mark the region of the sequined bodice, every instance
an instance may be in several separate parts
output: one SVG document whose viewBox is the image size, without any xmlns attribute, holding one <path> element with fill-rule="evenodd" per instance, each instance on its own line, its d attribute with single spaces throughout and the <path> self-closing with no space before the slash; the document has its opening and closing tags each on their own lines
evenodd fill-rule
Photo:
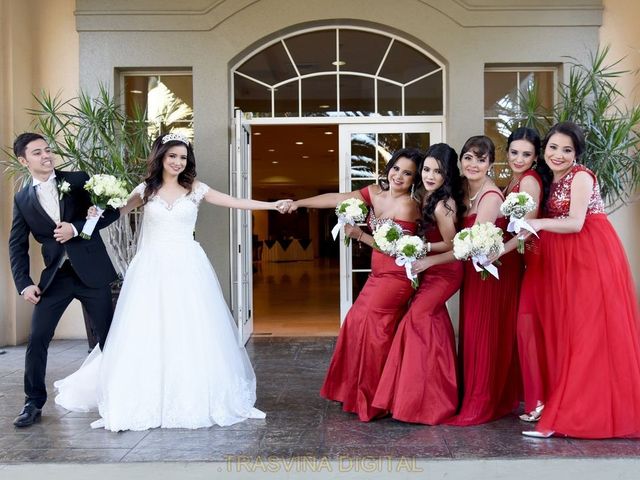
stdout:
<svg viewBox="0 0 640 480">
<path fill-rule="evenodd" d="M 414 222 L 392 219 L 393 222 L 399 225 L 403 229 L 404 233 L 415 234 L 417 229 L 417 224 L 418 223 Z M 382 223 L 388 220 L 383 218 L 378 218 L 373 211 L 372 205 L 370 207 L 370 211 L 368 219 L 368 224 L 372 232 Z"/>
<path fill-rule="evenodd" d="M 199 204 L 209 187 L 200 182 L 191 192 L 178 198 L 170 204 L 156 194 L 149 199 L 144 207 L 142 226 L 142 246 L 150 243 L 165 242 L 177 243 L 175 242 L 193 241 L 193 234 L 197 218 Z M 144 193 L 144 183 L 134 189 L 134 194 L 138 194 L 142 197 Z"/>
<path fill-rule="evenodd" d="M 582 165 L 576 165 L 559 181 L 551 184 L 549 198 L 546 205 L 546 216 L 552 218 L 564 218 L 568 217 L 570 209 L 571 193 L 571 184 L 576 173 L 584 171 L 590 174 L 594 180 L 594 186 L 587 210 L 587 215 L 605 213 L 604 204 L 601 198 L 600 193 L 599 185 L 595 176 L 590 170 Z"/>
</svg>

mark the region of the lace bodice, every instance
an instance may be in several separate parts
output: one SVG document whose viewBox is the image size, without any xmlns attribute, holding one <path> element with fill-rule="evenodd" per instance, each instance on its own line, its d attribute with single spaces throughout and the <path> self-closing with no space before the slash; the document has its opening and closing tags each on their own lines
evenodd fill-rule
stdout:
<svg viewBox="0 0 640 480">
<path fill-rule="evenodd" d="M 568 217 L 570 209 L 571 193 L 571 184 L 576 173 L 584 171 L 590 174 L 594 181 L 594 185 L 587 211 L 587 215 L 605 213 L 604 205 L 600 193 L 599 185 L 595 176 L 589 169 L 582 165 L 576 165 L 559 181 L 551 184 L 549 198 L 546 205 L 546 216 L 552 218 L 564 218 Z"/>
<path fill-rule="evenodd" d="M 145 205 L 142 223 L 142 236 L 141 245 L 159 242 L 174 242 L 193 241 L 193 234 L 197 218 L 198 206 L 209 189 L 207 185 L 201 182 L 197 182 L 190 193 L 177 198 L 173 203 L 169 204 L 157 194 L 152 196 Z M 144 194 L 145 184 L 143 183 L 135 188 L 131 195 L 138 195 L 142 198 Z"/>
</svg>

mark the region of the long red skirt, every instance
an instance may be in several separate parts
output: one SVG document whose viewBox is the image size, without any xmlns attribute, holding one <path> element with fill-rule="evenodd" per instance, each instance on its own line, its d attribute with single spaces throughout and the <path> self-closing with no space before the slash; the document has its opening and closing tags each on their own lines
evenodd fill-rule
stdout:
<svg viewBox="0 0 640 480">
<path fill-rule="evenodd" d="M 391 411 L 393 418 L 401 421 L 433 425 L 440 423 L 455 414 L 458 403 L 458 393 L 456 363 L 455 338 L 451 320 L 446 307 L 446 302 L 461 286 L 463 267 L 461 262 L 456 261 L 448 264 L 440 265 L 428 269 L 421 278 L 419 288 L 412 301 L 408 311 L 401 321 L 395 336 L 373 403 L 375 407 Z"/>
<path fill-rule="evenodd" d="M 537 427 L 541 431 L 552 430 L 569 436 L 583 438 L 605 438 L 640 435 L 640 318 L 633 280 L 623 246 L 605 214 L 588 215 L 581 232 L 572 234 L 541 233 L 542 255 L 544 259 L 542 280 L 544 287 L 541 312 L 548 360 L 549 394 L 541 419 Z"/>
<path fill-rule="evenodd" d="M 405 273 L 405 269 L 397 266 L 393 258 L 374 251 L 372 255 L 372 272 L 362 290 L 344 320 L 320 395 L 325 398 L 341 402 L 345 411 L 356 413 L 362 422 L 387 414 L 386 410 L 374 407 L 372 403 L 391 345 L 398 323 L 406 311 L 411 297 L 414 291 Z"/>
</svg>

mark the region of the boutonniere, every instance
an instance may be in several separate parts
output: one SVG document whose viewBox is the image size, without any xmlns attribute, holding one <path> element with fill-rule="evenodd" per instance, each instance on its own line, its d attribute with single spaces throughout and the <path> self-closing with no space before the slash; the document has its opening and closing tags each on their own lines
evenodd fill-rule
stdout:
<svg viewBox="0 0 640 480">
<path fill-rule="evenodd" d="M 63 180 L 57 184 L 59 195 L 59 199 L 62 200 L 65 195 L 69 194 L 70 190 L 70 184 L 65 180 Z"/>
</svg>

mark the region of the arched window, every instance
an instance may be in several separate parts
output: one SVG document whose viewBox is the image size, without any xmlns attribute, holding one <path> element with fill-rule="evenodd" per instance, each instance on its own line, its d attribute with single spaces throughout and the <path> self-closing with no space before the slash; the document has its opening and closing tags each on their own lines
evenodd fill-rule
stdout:
<svg viewBox="0 0 640 480">
<path fill-rule="evenodd" d="M 234 93 L 234 105 L 244 111 L 252 113 L 254 117 L 314 117 L 443 115 L 443 67 L 424 52 L 396 37 L 355 27 L 315 29 L 280 38 L 243 61 L 233 71 Z"/>
</svg>

